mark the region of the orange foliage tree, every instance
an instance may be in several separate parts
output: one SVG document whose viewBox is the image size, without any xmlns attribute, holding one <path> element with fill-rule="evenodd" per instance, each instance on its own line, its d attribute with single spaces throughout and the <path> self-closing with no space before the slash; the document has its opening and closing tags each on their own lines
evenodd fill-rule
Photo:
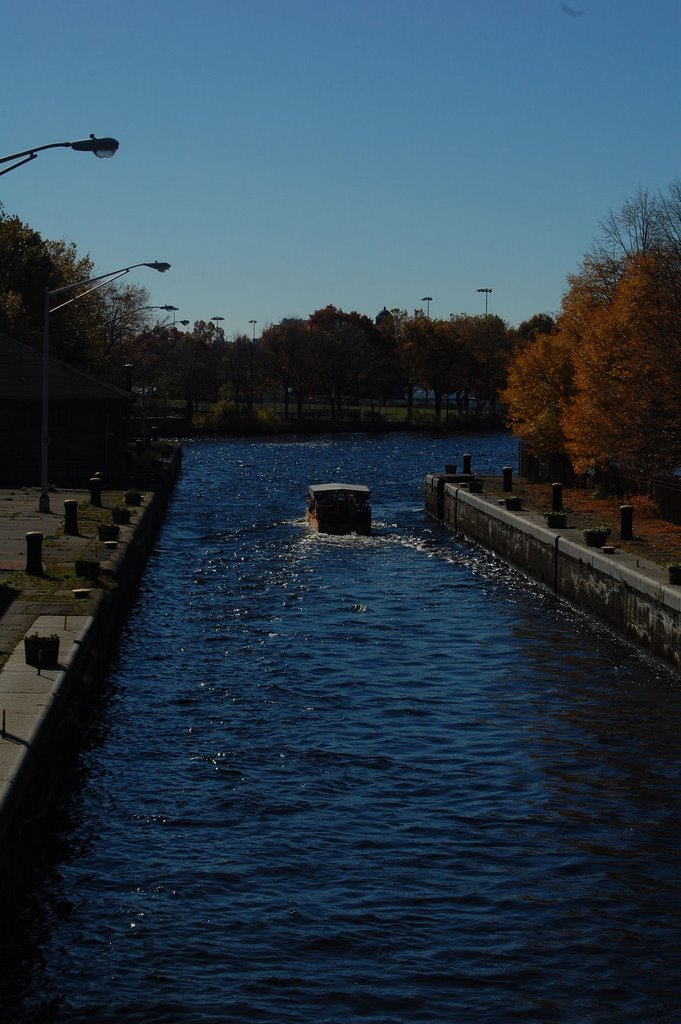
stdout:
<svg viewBox="0 0 681 1024">
<path fill-rule="evenodd" d="M 537 452 L 567 452 L 576 471 L 614 467 L 629 473 L 668 474 L 681 467 L 681 187 L 677 184 L 666 199 L 640 194 L 603 225 L 603 240 L 585 258 L 579 273 L 568 278 L 568 287 L 553 332 L 541 335 L 516 351 L 508 369 L 508 385 L 502 396 L 507 405 L 510 425 Z"/>
<path fill-rule="evenodd" d="M 593 466 L 607 468 L 613 464 L 629 472 L 671 473 L 681 465 L 681 312 L 677 299 L 666 283 L 667 255 L 649 251 L 628 258 L 610 298 L 582 311 L 577 335 L 574 320 L 568 314 L 559 320 L 559 331 L 572 350 L 575 392 L 563 411 L 562 424 L 565 436 L 565 448 L 577 473 Z"/>
</svg>

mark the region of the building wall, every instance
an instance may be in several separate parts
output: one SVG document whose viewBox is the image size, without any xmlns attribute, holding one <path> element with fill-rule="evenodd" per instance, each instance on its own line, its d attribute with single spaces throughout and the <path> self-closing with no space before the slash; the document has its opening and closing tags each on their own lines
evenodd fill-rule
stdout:
<svg viewBox="0 0 681 1024">
<path fill-rule="evenodd" d="M 125 483 L 127 438 L 127 404 L 89 401 L 67 402 L 51 401 L 49 412 L 49 432 L 48 483 L 57 486 L 84 486 L 94 473 L 101 471 L 108 483 Z M 42 422 L 41 402 L 22 400 L 15 402 L 5 402 L 0 409 L 0 486 L 39 486 L 41 482 Z"/>
</svg>

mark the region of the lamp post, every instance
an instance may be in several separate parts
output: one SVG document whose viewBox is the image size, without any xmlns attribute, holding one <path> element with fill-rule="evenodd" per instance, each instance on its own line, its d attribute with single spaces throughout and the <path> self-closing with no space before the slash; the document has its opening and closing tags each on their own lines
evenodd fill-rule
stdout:
<svg viewBox="0 0 681 1024">
<path fill-rule="evenodd" d="M 424 296 L 421 301 L 427 303 L 427 316 L 429 319 L 429 307 L 431 300 L 432 302 L 432 297 L 430 296 Z"/>
<path fill-rule="evenodd" d="M 478 288 L 476 292 L 485 294 L 485 316 L 489 315 L 488 314 L 488 295 L 492 293 L 492 288 Z"/>
<path fill-rule="evenodd" d="M 38 512 L 50 512 L 48 488 L 49 424 L 49 320 L 50 314 L 127 274 L 138 267 L 148 267 L 162 273 L 170 269 L 170 263 L 150 262 L 137 264 L 55 289 L 45 288 L 44 303 L 42 381 L 41 469 L 41 491 Z M 50 303 L 53 298 L 66 295 L 78 288 L 86 289 L 50 308 Z"/>
<path fill-rule="evenodd" d="M 112 138 L 97 138 L 91 134 L 89 139 L 72 142 L 53 143 L 36 147 L 0 158 L 0 164 L 17 161 L 10 166 L 0 171 L 1 176 L 35 159 L 40 151 L 55 148 L 70 148 L 76 151 L 94 153 L 97 157 L 106 159 L 112 157 L 119 147 L 119 142 Z"/>
<path fill-rule="evenodd" d="M 163 310 L 167 312 L 173 312 L 173 321 L 171 325 L 166 325 L 174 327 L 178 324 L 186 326 L 191 322 L 188 320 L 175 320 L 175 314 L 180 308 L 169 304 L 167 305 L 155 306 L 141 307 L 142 310 Z"/>
<path fill-rule="evenodd" d="M 225 318 L 221 316 L 214 316 L 210 318 L 211 320 L 212 321 L 216 323 L 216 327 L 219 326 L 219 322 L 224 321 Z"/>
<path fill-rule="evenodd" d="M 252 339 L 254 342 L 255 338 L 255 327 L 257 323 L 257 320 L 253 319 L 254 320 L 249 320 L 249 322 L 252 326 Z"/>
</svg>

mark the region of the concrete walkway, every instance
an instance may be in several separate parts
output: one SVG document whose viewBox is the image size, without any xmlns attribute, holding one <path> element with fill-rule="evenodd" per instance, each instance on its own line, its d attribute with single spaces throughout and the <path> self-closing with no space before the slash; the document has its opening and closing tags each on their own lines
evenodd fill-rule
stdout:
<svg viewBox="0 0 681 1024">
<path fill-rule="evenodd" d="M 73 589 L 60 589 L 46 572 L 44 589 L 40 585 L 42 577 L 26 575 L 28 549 L 26 535 L 35 531 L 43 534 L 42 565 L 73 567 L 76 559 L 92 551 L 96 538 L 84 535 L 72 536 L 63 534 L 65 500 L 89 501 L 90 491 L 64 490 L 50 494 L 51 512 L 38 513 L 39 490 L 27 488 L 0 491 L 0 654 L 4 662 L 0 672 L 0 826 L 8 816 L 7 812 L 21 795 L 31 769 L 32 752 L 49 722 L 54 703 L 59 700 L 69 667 L 91 623 L 103 591 L 95 584 L 83 583 L 82 597 L 76 599 Z M 60 639 L 59 664 L 38 669 L 26 664 L 23 639 L 33 631 L 42 635 L 57 634 Z"/>
<path fill-rule="evenodd" d="M 0 657 L 7 657 L 40 615 L 59 614 L 64 606 L 64 596 L 56 592 L 51 595 L 25 591 L 23 587 L 27 562 L 27 532 L 39 532 L 43 534 L 43 560 L 72 565 L 93 539 L 83 536 L 63 535 L 64 501 L 74 499 L 80 502 L 89 500 L 89 491 L 64 490 L 50 495 L 51 511 L 43 514 L 37 511 L 40 493 L 38 489 L 25 488 L 10 490 L 0 490 Z M 74 597 L 69 590 L 68 598 Z"/>
</svg>

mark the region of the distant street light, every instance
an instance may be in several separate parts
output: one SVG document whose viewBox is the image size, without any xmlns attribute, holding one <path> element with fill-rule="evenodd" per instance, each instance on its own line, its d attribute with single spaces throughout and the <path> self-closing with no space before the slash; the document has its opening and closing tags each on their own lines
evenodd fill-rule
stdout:
<svg viewBox="0 0 681 1024">
<path fill-rule="evenodd" d="M 257 323 L 257 320 L 252 319 L 254 320 L 249 320 L 249 322 L 252 326 L 252 339 L 254 342 L 255 338 L 255 327 Z"/>
<path fill-rule="evenodd" d="M 488 295 L 492 293 L 492 288 L 478 288 L 476 292 L 485 294 L 485 316 L 489 315 L 488 314 Z"/>
<path fill-rule="evenodd" d="M 42 417 L 41 440 L 41 491 L 38 512 L 50 512 L 48 485 L 49 426 L 48 422 L 49 406 L 49 318 L 50 314 L 127 274 L 138 267 L 147 267 L 163 273 L 170 269 L 170 264 L 163 262 L 151 262 L 137 264 L 85 280 L 80 281 L 52 290 L 46 287 L 44 295 L 43 359 L 42 368 Z M 52 298 L 66 295 L 78 288 L 86 289 L 50 309 L 50 302 Z"/>
<path fill-rule="evenodd" d="M 83 152 L 91 152 L 100 158 L 108 158 L 113 157 L 119 147 L 119 142 L 112 138 L 97 138 L 91 134 L 89 139 L 73 142 L 56 143 L 35 147 L 31 149 L 0 158 L 0 164 L 17 161 L 0 172 L 1 176 L 35 159 L 40 151 L 55 148 L 71 148 L 76 151 Z"/>
<path fill-rule="evenodd" d="M 427 317 L 429 317 L 429 307 L 431 300 L 432 302 L 432 297 L 430 296 L 424 296 L 421 301 L 427 303 Z"/>
</svg>

